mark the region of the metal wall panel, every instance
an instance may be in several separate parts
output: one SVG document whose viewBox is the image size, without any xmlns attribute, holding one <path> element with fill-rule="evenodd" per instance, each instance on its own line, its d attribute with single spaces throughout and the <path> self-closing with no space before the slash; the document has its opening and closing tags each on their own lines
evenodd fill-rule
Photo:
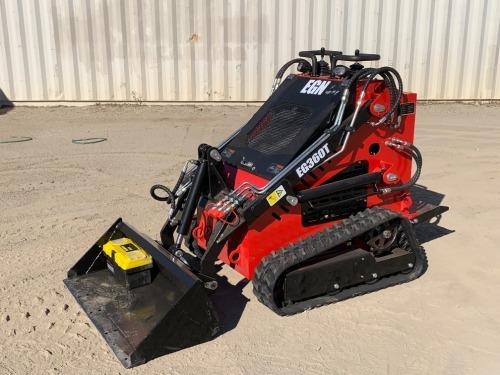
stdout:
<svg viewBox="0 0 500 375">
<path fill-rule="evenodd" d="M 500 99 L 499 49 L 500 31 L 500 2 L 492 0 L 248 0 L 0 0 L 0 88 L 11 101 L 258 101 L 266 99 L 275 73 L 279 67 L 302 50 L 325 47 L 351 53 L 357 48 L 365 52 L 381 53 L 383 59 L 373 66 L 390 65 L 401 71 L 407 89 L 418 93 L 420 99 Z"/>
</svg>

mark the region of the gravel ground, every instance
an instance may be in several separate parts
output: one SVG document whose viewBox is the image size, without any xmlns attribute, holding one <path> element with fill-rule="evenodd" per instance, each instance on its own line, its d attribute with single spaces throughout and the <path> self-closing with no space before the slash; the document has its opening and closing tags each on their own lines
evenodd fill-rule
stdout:
<svg viewBox="0 0 500 375">
<path fill-rule="evenodd" d="M 163 357 L 131 370 L 125 371 L 62 283 L 67 271 L 117 217 L 121 217 L 145 233 L 157 239 L 167 208 L 149 197 L 149 187 L 155 183 L 173 184 L 185 159 L 194 157 L 199 143 L 217 144 L 255 112 L 256 106 L 107 106 L 35 108 L 17 107 L 0 115 L 0 141 L 16 135 L 33 137 L 29 142 L 0 144 L 0 251 L 3 259 L 0 266 L 0 374 L 146 374 L 157 373 L 180 374 L 298 374 L 497 374 L 500 367 L 499 232 L 496 226 L 500 218 L 499 176 L 500 172 L 500 107 L 495 105 L 434 104 L 418 106 L 416 143 L 424 155 L 424 167 L 418 191 L 428 199 L 451 207 L 439 223 L 425 226 L 418 233 L 427 251 L 430 268 L 421 278 L 413 282 L 287 318 L 278 317 L 258 302 L 252 294 L 252 286 L 231 269 L 224 267 L 220 274 L 229 283 L 215 295 L 215 303 L 224 323 L 223 333 L 210 342 Z M 106 137 L 107 141 L 89 145 L 73 144 L 72 138 Z"/>
</svg>

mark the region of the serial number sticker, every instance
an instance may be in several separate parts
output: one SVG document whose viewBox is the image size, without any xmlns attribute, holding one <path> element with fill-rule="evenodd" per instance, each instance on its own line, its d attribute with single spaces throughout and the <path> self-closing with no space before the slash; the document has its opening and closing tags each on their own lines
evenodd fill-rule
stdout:
<svg viewBox="0 0 500 375">
<path fill-rule="evenodd" d="M 266 199 L 268 202 L 270 206 L 272 206 L 276 204 L 282 197 L 286 195 L 284 187 L 281 184 L 280 186 L 267 196 Z"/>
</svg>

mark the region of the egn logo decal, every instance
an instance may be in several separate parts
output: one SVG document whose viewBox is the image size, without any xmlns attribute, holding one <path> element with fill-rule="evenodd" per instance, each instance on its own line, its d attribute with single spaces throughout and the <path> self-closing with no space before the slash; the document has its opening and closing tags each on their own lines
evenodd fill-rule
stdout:
<svg viewBox="0 0 500 375">
<path fill-rule="evenodd" d="M 323 94 L 323 93 L 330 84 L 332 82 L 328 81 L 310 79 L 302 89 L 300 93 L 306 94 L 319 95 Z"/>
</svg>

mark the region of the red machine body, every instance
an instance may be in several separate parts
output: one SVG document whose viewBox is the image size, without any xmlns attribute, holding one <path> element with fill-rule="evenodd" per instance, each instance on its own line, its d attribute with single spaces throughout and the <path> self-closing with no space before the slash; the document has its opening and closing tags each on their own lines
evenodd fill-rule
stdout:
<svg viewBox="0 0 500 375">
<path fill-rule="evenodd" d="M 210 340 L 220 331 L 221 323 L 210 297 L 224 280 L 218 277 L 216 263 L 219 258 L 252 282 L 255 297 L 273 312 L 282 316 L 295 314 L 414 280 L 425 272 L 427 263 L 424 249 L 419 245 L 414 227 L 449 209 L 424 202 L 412 202 L 410 189 L 418 180 L 422 166 L 422 155 L 413 142 L 415 122 L 416 94 L 404 92 L 400 74 L 393 67 L 365 68 L 360 62 L 379 61 L 380 55 L 355 52 L 353 56 L 322 48 L 314 51 L 302 51 L 277 72 L 271 95 L 250 120 L 218 145 L 199 144 L 197 158 L 187 160 L 173 189 L 157 183 L 150 189 L 151 197 L 168 205 L 168 216 L 160 232 L 160 241 L 152 239 L 118 219 L 70 269 L 65 284 L 125 367 L 137 366 L 157 357 Z M 126 289 L 110 267 L 103 248 L 111 241 L 115 245 L 127 239 L 152 257 L 152 265 L 147 270 L 137 267 L 124 270 L 128 275 L 147 276 L 138 288 Z M 282 81 L 285 71 L 296 63 L 299 74 L 290 74 Z"/>
<path fill-rule="evenodd" d="M 403 116 L 398 127 L 391 127 L 385 124 L 374 129 L 368 122 L 362 126 L 352 135 L 347 148 L 339 158 L 330 160 L 311 173 L 307 173 L 294 188 L 301 190 L 321 185 L 350 166 L 360 161 L 368 161 L 368 172 L 384 171 L 382 187 L 399 184 L 410 179 L 412 160 L 408 155 L 386 145 L 385 142 L 393 137 L 413 144 L 414 137 L 416 93 L 404 93 L 400 103 L 410 103 L 413 107 L 413 112 Z M 232 267 L 247 279 L 253 279 L 255 269 L 264 257 L 286 245 L 300 240 L 332 225 L 332 221 L 306 227 L 302 224 L 300 204 L 293 207 L 276 204 L 256 221 L 249 225 L 243 225 L 227 242 L 220 254 L 219 259 Z M 412 201 L 408 192 L 404 190 L 384 195 L 372 195 L 367 197 L 367 207 L 379 206 L 398 212 L 409 218 L 415 216 L 410 211 Z M 389 94 L 382 80 L 375 80 L 369 84 L 361 105 L 370 101 L 370 112 L 375 120 L 383 116 L 389 109 Z M 232 189 L 244 182 L 250 182 L 258 187 L 264 186 L 269 180 L 226 164 L 227 180 L 232 182 Z M 203 235 L 197 234 L 198 245 L 202 248 L 206 248 L 214 222 L 199 209 L 198 220 L 204 230 Z M 363 83 L 359 82 L 356 100 L 358 100 Z M 309 75 L 299 75 L 302 80 L 310 79 Z M 320 77 L 321 81 L 336 80 Z"/>
</svg>

